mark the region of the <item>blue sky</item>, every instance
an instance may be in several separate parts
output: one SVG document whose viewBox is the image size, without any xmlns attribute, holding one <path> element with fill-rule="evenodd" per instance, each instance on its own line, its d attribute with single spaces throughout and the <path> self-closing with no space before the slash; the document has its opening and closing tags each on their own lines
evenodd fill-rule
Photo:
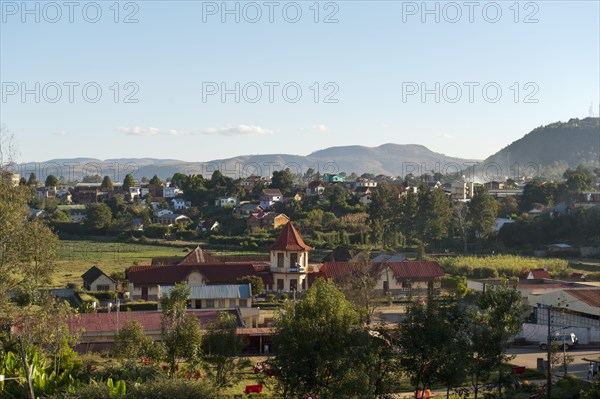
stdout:
<svg viewBox="0 0 600 399">
<path fill-rule="evenodd" d="M 0 1 L 0 77 L 2 88 L 0 123 L 17 137 L 20 162 L 69 157 L 150 157 L 202 161 L 244 154 L 287 153 L 304 155 L 326 147 L 342 145 L 420 144 L 447 155 L 482 159 L 519 138 L 537 126 L 571 118 L 588 116 L 591 102 L 598 115 L 600 84 L 600 10 L 598 1 L 476 2 L 472 9 L 463 2 L 344 1 L 316 2 L 226 2 L 228 9 L 239 9 L 237 23 L 235 13 L 222 15 L 223 2 L 182 1 L 76 2 L 71 23 L 68 8 L 60 1 L 49 7 L 47 2 L 26 2 L 31 14 L 24 13 L 22 2 Z M 221 99 L 222 84 L 233 92 Z M 93 103 L 97 87 L 103 92 Z M 303 92 L 294 103 L 297 87 Z M 234 101 L 237 81 L 239 102 Z M 263 94 L 257 101 L 256 86 Z M 423 5 L 434 13 L 423 13 Z M 127 15 L 134 23 L 123 23 Z M 269 102 L 269 86 L 274 92 Z M 268 21 L 271 6 L 273 21 Z M 70 102 L 69 86 L 74 91 Z"/>
</svg>

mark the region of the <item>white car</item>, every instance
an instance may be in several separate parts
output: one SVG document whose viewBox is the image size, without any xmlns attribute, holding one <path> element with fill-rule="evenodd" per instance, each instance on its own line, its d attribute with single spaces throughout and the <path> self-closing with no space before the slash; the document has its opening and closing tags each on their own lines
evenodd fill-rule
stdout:
<svg viewBox="0 0 600 399">
<path fill-rule="evenodd" d="M 576 344 L 577 344 L 578 340 L 574 332 L 569 334 L 564 334 L 552 336 L 552 342 L 557 344 L 559 348 L 569 349 L 573 349 Z M 547 340 L 540 340 L 539 345 L 542 350 L 547 350 L 548 346 L 547 344 Z"/>
</svg>

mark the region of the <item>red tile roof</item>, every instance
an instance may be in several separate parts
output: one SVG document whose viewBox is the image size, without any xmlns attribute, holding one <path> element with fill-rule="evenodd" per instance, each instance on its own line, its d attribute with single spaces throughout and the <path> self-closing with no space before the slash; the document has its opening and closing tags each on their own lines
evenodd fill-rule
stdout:
<svg viewBox="0 0 600 399">
<path fill-rule="evenodd" d="M 308 251 L 313 249 L 313 248 L 305 244 L 302 238 L 291 222 L 288 222 L 283 229 L 279 236 L 277 240 L 270 248 L 271 250 L 290 251 Z"/>
<path fill-rule="evenodd" d="M 544 269 L 543 268 L 540 268 L 536 269 L 531 269 L 530 271 L 526 270 L 520 273 L 519 278 L 521 280 L 528 279 L 530 272 L 532 275 L 532 279 L 540 280 L 545 279 L 551 279 L 551 277 L 548 272 Z"/>
<path fill-rule="evenodd" d="M 159 266 L 178 265 L 189 264 L 212 263 L 221 263 L 222 261 L 213 256 L 208 252 L 198 246 L 185 256 L 181 257 L 176 256 L 174 257 L 156 257 L 152 258 L 152 266 Z"/>
<path fill-rule="evenodd" d="M 596 288 L 590 288 L 592 289 L 574 290 L 565 290 L 565 292 L 574 297 L 580 300 L 590 306 L 600 308 L 600 289 Z"/>
<path fill-rule="evenodd" d="M 210 263 L 222 263 L 220 260 L 210 255 L 208 252 L 198 246 L 182 259 L 178 264 L 179 265 L 193 264 Z"/>
<path fill-rule="evenodd" d="M 437 262 L 431 261 L 410 261 L 397 262 L 373 263 L 373 268 L 378 271 L 383 270 L 387 266 L 392 272 L 396 281 L 430 281 L 441 277 L 445 274 L 444 270 Z M 327 262 L 321 266 L 319 273 L 322 277 L 335 279 L 347 275 L 360 266 L 360 263 L 350 262 Z"/>
<path fill-rule="evenodd" d="M 445 273 L 443 268 L 435 261 L 410 261 L 397 262 L 387 262 L 386 265 L 390 267 L 396 279 L 400 281 L 410 280 L 415 282 L 418 281 L 428 281 L 443 277 Z"/>
<path fill-rule="evenodd" d="M 252 263 L 227 263 L 211 264 L 205 263 L 203 264 L 190 265 L 160 266 L 133 266 L 127 269 L 126 274 L 130 283 L 141 285 L 147 284 L 154 285 L 171 285 L 186 280 L 190 273 L 196 271 L 203 275 L 209 284 L 216 284 L 233 283 L 239 278 L 248 275 L 256 275 L 257 271 Z"/>
</svg>

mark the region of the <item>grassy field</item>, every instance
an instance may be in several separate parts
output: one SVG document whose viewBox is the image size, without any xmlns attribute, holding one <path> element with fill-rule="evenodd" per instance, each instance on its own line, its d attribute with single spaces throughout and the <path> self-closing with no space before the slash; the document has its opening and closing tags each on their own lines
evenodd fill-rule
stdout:
<svg viewBox="0 0 600 399">
<path fill-rule="evenodd" d="M 81 275 L 91 267 L 95 265 L 108 274 L 117 271 L 122 271 L 129 266 L 138 265 L 149 265 L 153 257 L 168 256 L 183 256 L 193 249 L 193 246 L 166 246 L 125 243 L 106 242 L 86 240 L 70 240 L 62 241 L 58 254 L 57 270 L 53 279 L 53 286 L 63 286 L 69 283 L 81 284 Z"/>
</svg>

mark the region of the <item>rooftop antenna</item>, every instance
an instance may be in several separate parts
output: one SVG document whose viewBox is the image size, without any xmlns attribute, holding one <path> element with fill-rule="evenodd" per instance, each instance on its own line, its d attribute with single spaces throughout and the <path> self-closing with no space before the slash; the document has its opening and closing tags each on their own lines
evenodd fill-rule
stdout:
<svg viewBox="0 0 600 399">
<path fill-rule="evenodd" d="M 595 114 L 594 110 L 594 106 L 593 101 L 590 103 L 589 112 L 588 110 L 589 116 L 590 117 L 597 117 L 595 116 L 600 115 L 600 105 L 598 108 L 599 114 Z"/>
</svg>

